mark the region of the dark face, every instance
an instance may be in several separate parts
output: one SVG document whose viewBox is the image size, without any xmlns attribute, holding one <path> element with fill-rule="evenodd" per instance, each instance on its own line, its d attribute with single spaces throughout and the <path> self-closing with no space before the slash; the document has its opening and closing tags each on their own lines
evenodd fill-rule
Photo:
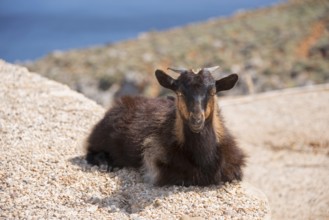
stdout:
<svg viewBox="0 0 329 220">
<path fill-rule="evenodd" d="M 190 71 L 184 73 L 177 79 L 178 87 L 176 91 L 177 97 L 177 105 L 181 116 L 189 127 L 191 131 L 196 133 L 200 132 L 204 128 L 205 120 L 210 116 L 208 109 L 214 109 L 214 104 L 213 100 L 216 93 L 215 81 L 209 72 L 203 71 L 201 70 L 196 74 Z"/>
<path fill-rule="evenodd" d="M 238 79 L 237 74 L 232 74 L 219 80 L 215 81 L 210 72 L 202 68 L 197 74 L 190 70 L 182 72 L 176 80 L 172 78 L 161 70 L 156 70 L 156 76 L 160 84 L 164 87 L 173 90 L 177 95 L 177 104 L 178 110 L 185 124 L 187 124 L 192 132 L 198 133 L 204 128 L 205 122 L 213 113 L 216 102 L 215 96 L 217 92 L 230 89 L 234 86 Z"/>
</svg>

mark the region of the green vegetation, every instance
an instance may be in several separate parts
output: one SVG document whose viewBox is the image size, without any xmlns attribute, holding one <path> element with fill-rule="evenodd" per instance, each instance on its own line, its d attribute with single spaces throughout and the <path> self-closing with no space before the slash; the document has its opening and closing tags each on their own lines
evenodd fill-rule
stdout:
<svg viewBox="0 0 329 220">
<path fill-rule="evenodd" d="M 329 1 L 323 0 L 302 0 L 298 1 L 292 1 L 272 7 L 239 13 L 232 17 L 221 19 L 215 19 L 202 23 L 194 24 L 161 32 L 152 32 L 142 34 L 136 39 L 102 47 L 53 53 L 40 60 L 26 65 L 31 70 L 67 84 L 74 88 L 81 82 L 81 78 L 86 78 L 90 81 L 89 85 L 101 85 L 102 89 L 110 89 L 111 85 L 129 82 L 133 82 L 141 93 L 151 96 L 158 96 L 161 92 L 154 80 L 153 73 L 156 68 L 179 67 L 199 68 L 207 66 L 220 65 L 223 72 L 236 72 L 240 74 L 241 80 L 234 94 L 244 94 L 284 88 L 329 82 Z"/>
</svg>

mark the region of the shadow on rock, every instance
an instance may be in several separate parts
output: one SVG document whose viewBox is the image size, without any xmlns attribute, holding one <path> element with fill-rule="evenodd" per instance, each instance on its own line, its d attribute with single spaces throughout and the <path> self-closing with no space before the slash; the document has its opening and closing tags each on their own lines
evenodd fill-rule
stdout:
<svg viewBox="0 0 329 220">
<path fill-rule="evenodd" d="M 81 170 L 86 172 L 90 171 L 88 172 L 92 171 L 92 166 L 90 166 L 87 162 L 85 158 L 85 156 L 77 156 L 72 158 L 71 159 L 70 157 L 69 162 L 72 164 L 76 166 L 80 167 Z"/>
<path fill-rule="evenodd" d="M 111 193 L 111 196 L 105 196 L 105 197 L 93 195 L 85 198 L 85 202 L 94 205 L 99 207 L 97 208 L 104 208 L 111 212 L 125 212 L 129 214 L 142 212 L 146 207 L 151 206 L 154 208 L 161 206 L 161 200 L 165 197 L 173 193 L 174 190 L 171 188 L 177 188 L 176 186 L 172 187 L 156 187 L 148 183 L 144 183 L 141 174 L 138 170 L 130 168 L 126 168 L 120 169 L 116 168 L 110 173 L 108 167 L 104 166 L 102 167 L 89 165 L 85 159 L 85 156 L 75 156 L 77 157 L 70 158 L 69 162 L 74 165 L 80 167 L 81 170 L 85 172 L 97 172 L 108 173 L 112 177 L 118 179 L 119 185 L 116 190 Z"/>
</svg>

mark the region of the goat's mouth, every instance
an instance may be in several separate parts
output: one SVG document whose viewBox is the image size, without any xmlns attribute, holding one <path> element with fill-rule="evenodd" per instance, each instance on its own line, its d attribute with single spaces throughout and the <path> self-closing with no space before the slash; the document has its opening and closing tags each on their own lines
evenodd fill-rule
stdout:
<svg viewBox="0 0 329 220">
<path fill-rule="evenodd" d="M 204 114 L 202 113 L 190 113 L 190 116 L 188 122 L 189 127 L 191 131 L 195 133 L 199 133 L 204 127 L 204 121 L 205 123 Z"/>
<path fill-rule="evenodd" d="M 203 130 L 204 126 L 204 123 L 196 124 L 189 123 L 189 127 L 191 131 L 195 133 L 199 133 Z"/>
</svg>

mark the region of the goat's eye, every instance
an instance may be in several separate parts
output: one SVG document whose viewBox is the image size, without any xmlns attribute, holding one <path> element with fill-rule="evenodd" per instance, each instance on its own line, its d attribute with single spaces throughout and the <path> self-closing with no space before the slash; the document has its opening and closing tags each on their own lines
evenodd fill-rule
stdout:
<svg viewBox="0 0 329 220">
<path fill-rule="evenodd" d="M 184 95 L 180 92 L 177 92 L 177 96 L 183 97 L 182 96 Z"/>
<path fill-rule="evenodd" d="M 213 89 L 209 91 L 209 95 L 213 96 L 216 95 L 215 89 L 214 91 Z"/>
</svg>

